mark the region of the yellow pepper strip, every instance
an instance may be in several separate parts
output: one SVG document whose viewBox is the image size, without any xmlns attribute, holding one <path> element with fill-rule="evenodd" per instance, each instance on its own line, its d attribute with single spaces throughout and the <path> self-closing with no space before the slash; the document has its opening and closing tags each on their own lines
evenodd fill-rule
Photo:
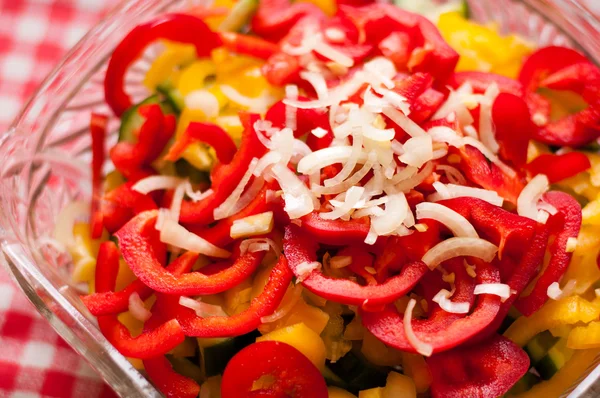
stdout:
<svg viewBox="0 0 600 398">
<path fill-rule="evenodd" d="M 550 380 L 542 382 L 533 386 L 530 390 L 517 395 L 518 398 L 537 398 L 541 397 L 548 398 L 553 398 L 561 396 L 563 392 L 579 379 L 581 375 L 585 372 L 594 361 L 597 355 L 600 354 L 600 349 L 592 349 L 588 350 L 576 350 L 573 355 L 555 375 Z"/>
<path fill-rule="evenodd" d="M 525 346 L 534 336 L 543 331 L 562 325 L 568 325 L 580 322 L 588 323 L 597 319 L 600 315 L 600 307 L 598 304 L 589 302 L 578 296 L 572 296 L 555 301 L 551 300 L 544 305 L 540 310 L 528 317 L 522 316 L 515 321 L 503 335 L 522 347 Z"/>
<path fill-rule="evenodd" d="M 297 2 L 301 2 L 314 4 L 315 5 L 321 9 L 326 15 L 331 16 L 332 16 L 336 13 L 337 9 L 337 5 L 336 1 L 332 0 L 297 0 Z"/>
<path fill-rule="evenodd" d="M 386 382 L 385 390 L 383 394 L 384 398 L 394 398 L 398 397 L 407 398 L 417 398 L 417 393 L 414 381 L 409 377 L 405 375 L 392 371 L 388 375 Z"/>
<path fill-rule="evenodd" d="M 273 322 L 263 324 L 259 327 L 259 331 L 264 334 L 273 330 L 299 323 L 303 323 L 316 333 L 319 334 L 324 330 L 329 320 L 329 315 L 325 312 L 318 308 L 307 304 L 302 297 L 295 306 L 285 316 L 278 320 Z"/>
<path fill-rule="evenodd" d="M 573 329 L 570 333 L 568 337 L 567 347 L 574 349 L 579 349 L 600 348 L 600 322 L 596 321 L 592 322 L 585 326 L 578 326 Z"/>
<path fill-rule="evenodd" d="M 419 354 L 403 353 L 402 356 L 402 364 L 405 374 L 410 377 L 414 381 L 417 393 L 425 393 L 430 387 L 432 380 L 432 375 L 427 365 L 423 356 Z"/>
<path fill-rule="evenodd" d="M 372 363 L 379 366 L 397 366 L 402 364 L 402 352 L 386 346 L 386 345 L 377 339 L 374 335 L 365 330 L 364 334 L 363 343 L 361 349 L 361 353 Z"/>
<path fill-rule="evenodd" d="M 223 293 L 224 299 L 224 310 L 231 316 L 239 313 L 243 311 L 249 307 L 252 296 L 252 280 L 249 278 L 240 284 L 228 290 Z"/>
<path fill-rule="evenodd" d="M 596 260 L 600 249 L 600 241 L 596 247 L 586 247 L 588 242 L 593 239 L 586 239 L 585 237 L 589 232 L 589 228 L 582 228 L 578 240 L 578 246 L 574 253 L 572 260 L 565 274 L 561 280 L 568 281 L 573 279 L 577 281 L 576 288 L 576 292 L 581 294 L 585 292 L 600 279 L 600 269 L 598 268 Z M 599 240 L 600 236 L 595 235 L 594 240 Z M 579 242 L 585 243 L 585 246 L 580 247 Z"/>
<path fill-rule="evenodd" d="M 90 225 L 87 223 L 76 223 L 73 227 L 74 244 L 68 246 L 74 265 L 72 276 L 72 280 L 76 283 L 85 282 L 92 282 L 94 279 L 97 253 L 100 243 L 108 238 L 106 231 L 104 231 L 100 239 L 96 240 L 91 239 Z"/>
<path fill-rule="evenodd" d="M 356 398 L 356 396 L 340 388 L 332 386 L 328 387 L 328 398 Z"/>
<path fill-rule="evenodd" d="M 384 398 L 384 394 L 385 388 L 383 387 L 375 387 L 377 388 L 372 388 L 367 390 L 363 390 L 359 392 L 359 398 Z"/>
<path fill-rule="evenodd" d="M 324 309 L 329 315 L 329 321 L 321 334 L 327 348 L 327 358 L 332 361 L 336 361 L 342 357 L 351 350 L 352 346 L 351 341 L 347 340 L 343 337 L 344 331 L 344 321 L 341 315 L 343 311 L 342 306 L 339 304 L 328 301 Z"/>
<path fill-rule="evenodd" d="M 149 89 L 154 91 L 158 85 L 168 80 L 175 84 L 174 77 L 176 74 L 176 69 L 193 61 L 196 57 L 196 51 L 194 45 L 175 43 L 169 43 L 166 50 L 157 57 L 146 74 L 144 81 L 144 85 Z"/>
<path fill-rule="evenodd" d="M 177 83 L 177 87 L 180 93 L 184 96 L 193 91 L 205 88 L 206 84 L 206 79 L 210 76 L 214 76 L 216 73 L 216 67 L 213 61 L 209 59 L 202 59 L 193 62 L 187 66 L 182 70 Z"/>
</svg>

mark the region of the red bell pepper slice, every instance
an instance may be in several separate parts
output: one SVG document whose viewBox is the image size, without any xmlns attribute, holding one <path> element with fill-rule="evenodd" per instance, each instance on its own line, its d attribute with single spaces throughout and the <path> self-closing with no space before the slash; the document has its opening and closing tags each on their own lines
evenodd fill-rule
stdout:
<svg viewBox="0 0 600 398">
<path fill-rule="evenodd" d="M 214 124 L 210 123 L 191 122 L 181 136 L 172 145 L 164 159 L 174 162 L 178 159 L 186 148 L 193 143 L 198 142 L 202 142 L 214 148 L 217 158 L 220 163 L 228 164 L 232 160 L 237 150 L 237 148 L 232 138 L 220 127 Z"/>
<path fill-rule="evenodd" d="M 534 92 L 545 78 L 562 69 L 577 63 L 585 62 L 589 62 L 585 56 L 572 49 L 556 46 L 548 46 L 537 50 L 526 59 L 521 69 L 519 76 L 519 80 L 527 92 Z"/>
<path fill-rule="evenodd" d="M 533 176 L 540 174 L 546 174 L 550 183 L 554 183 L 576 175 L 591 168 L 591 164 L 588 158 L 584 153 L 578 152 L 570 152 L 561 155 L 551 154 L 543 154 L 537 157 L 531 162 L 525 166 L 528 172 Z"/>
<path fill-rule="evenodd" d="M 462 347 L 427 358 L 426 361 L 432 374 L 431 394 L 435 398 L 461 398 L 466 397 L 495 398 L 503 395 L 528 371 L 530 363 L 528 355 L 517 344 L 497 334 L 489 339 L 480 343 L 476 346 Z"/>
<path fill-rule="evenodd" d="M 600 89 L 600 69 L 588 61 L 568 66 L 552 74 L 544 79 L 539 86 L 557 90 L 569 90 L 577 93 L 589 102 L 594 102 L 598 97 Z"/>
<path fill-rule="evenodd" d="M 132 183 L 128 182 L 105 194 L 102 199 L 101 208 L 104 227 L 112 234 L 118 230 L 135 215 L 148 210 L 158 209 L 151 197 L 132 190 Z"/>
<path fill-rule="evenodd" d="M 284 253 L 288 260 L 290 268 L 298 278 L 303 278 L 302 285 L 312 292 L 326 299 L 349 305 L 358 305 L 373 308 L 390 303 L 403 296 L 414 287 L 419 280 L 428 270 L 427 266 L 420 261 L 408 263 L 399 275 L 392 277 L 377 285 L 362 286 L 352 280 L 337 279 L 326 276 L 318 270 L 314 270 L 307 275 L 301 273 L 300 267 L 303 263 L 316 261 L 318 245 L 311 236 L 295 225 L 286 226 L 284 241 Z"/>
<path fill-rule="evenodd" d="M 374 259 L 373 256 L 362 247 L 358 246 L 348 246 L 337 252 L 336 256 L 347 256 L 351 257 L 351 262 L 347 268 L 352 272 L 364 279 L 367 285 L 374 285 L 378 283 L 375 276 L 367 271 L 367 267 L 373 268 Z"/>
<path fill-rule="evenodd" d="M 229 317 L 219 316 L 204 318 L 199 317 L 192 311 L 178 304 L 178 296 L 169 296 L 175 298 L 175 307 L 171 306 L 169 312 L 175 313 L 186 335 L 196 337 L 233 337 L 248 333 L 259 327 L 262 323 L 261 318 L 272 314 L 280 304 L 293 277 L 292 273 L 288 266 L 286 258 L 282 255 L 273 269 L 262 293 L 251 301 L 249 308 L 239 313 Z"/>
<path fill-rule="evenodd" d="M 163 356 L 155 358 L 143 360 L 144 368 L 149 377 L 159 390 L 168 398 L 196 398 L 200 392 L 200 386 L 193 380 L 180 374 L 173 370 L 172 366 L 166 357 Z"/>
<path fill-rule="evenodd" d="M 146 119 L 137 133 L 137 143 L 125 142 L 119 142 L 110 150 L 110 156 L 116 168 L 129 180 L 133 180 L 152 172 L 150 165 L 161 153 L 175 132 L 176 124 L 176 118 L 172 115 L 164 115 L 158 104 L 143 105 L 138 109 L 138 113 Z"/>
<path fill-rule="evenodd" d="M 273 55 L 279 52 L 279 46 L 271 42 L 267 41 L 255 36 L 251 36 L 232 32 L 221 32 L 220 35 L 224 47 L 233 52 L 244 55 L 248 55 L 257 58 L 266 60 Z"/>
<path fill-rule="evenodd" d="M 115 348 L 122 354 L 129 357 L 144 359 L 152 358 L 166 353 L 181 343 L 185 338 L 182 329 L 177 320 L 168 321 L 154 330 L 142 334 L 134 338 L 130 334 L 127 328 L 117 319 L 117 315 L 102 315 L 97 318 L 100 331 Z M 119 264 L 119 252 L 113 241 L 107 241 L 102 244 L 99 251 L 96 270 L 96 291 L 102 293 L 114 290 Z"/>
<path fill-rule="evenodd" d="M 286 35 L 295 24 L 303 18 L 309 16 L 312 18 L 323 18 L 324 14 L 318 7 L 313 4 L 300 2 L 291 4 L 290 0 L 266 0 L 259 3 L 258 9 L 251 22 L 251 30 L 260 36 L 273 41 L 278 41 Z"/>
<path fill-rule="evenodd" d="M 517 167 L 523 166 L 527 160 L 527 153 L 529 141 L 535 131 L 535 127 L 532 123 L 528 107 L 522 96 L 509 93 L 500 93 L 496 98 L 492 107 L 492 120 L 495 127 L 495 137 L 500 147 L 499 153 L 502 158 L 513 163 Z"/>
<path fill-rule="evenodd" d="M 223 398 L 255 397 L 292 398 L 328 398 L 328 393 L 326 383 L 320 372 L 310 360 L 294 347 L 278 341 L 263 341 L 251 345 L 243 349 L 232 358 L 225 369 L 221 386 L 221 394 Z M 273 381 L 268 385 L 255 390 L 254 386 L 256 381 L 266 379 Z"/>
<path fill-rule="evenodd" d="M 411 322 L 413 330 L 419 340 L 432 345 L 434 353 L 445 351 L 464 343 L 483 330 L 494 320 L 500 307 L 500 298 L 493 295 L 485 294 L 479 296 L 475 307 L 471 313 L 463 317 L 443 311 L 435 311 L 426 319 L 413 319 Z M 399 314 L 394 305 L 387 305 L 383 311 L 377 312 L 361 311 L 363 325 L 382 342 L 392 347 L 403 351 L 412 352 L 417 352 L 406 336 L 404 326 L 403 315 Z M 477 265 L 477 284 L 490 283 L 500 283 L 498 271 L 488 264 L 482 263 Z"/>
<path fill-rule="evenodd" d="M 456 72 L 451 75 L 447 82 L 448 85 L 455 89 L 459 88 L 459 87 L 468 82 L 472 87 L 474 92 L 480 94 L 484 93 L 491 84 L 496 83 L 500 92 L 522 97 L 524 92 L 522 84 L 518 81 L 505 76 L 487 72 L 469 71 L 463 72 Z"/>
<path fill-rule="evenodd" d="M 356 219 L 352 219 L 348 221 L 338 220 L 323 220 L 316 211 L 301 218 L 302 225 L 302 229 L 311 235 L 317 242 L 325 244 L 343 246 L 351 244 L 363 243 L 370 229 L 370 219 L 367 217 Z"/>
<path fill-rule="evenodd" d="M 262 73 L 270 84 L 280 87 L 298 81 L 301 68 L 299 60 L 295 57 L 286 53 L 280 52 L 270 57 L 267 61 L 261 68 Z"/>
<path fill-rule="evenodd" d="M 137 293 L 143 301 L 147 299 L 154 291 L 140 280 L 136 279 L 120 291 L 114 292 L 112 291 L 98 292 L 81 297 L 81 299 L 91 313 L 95 316 L 113 314 L 118 314 L 127 310 L 129 305 L 129 299 L 132 294 Z M 174 260 L 166 269 L 166 271 L 176 276 L 189 272 L 197 259 L 196 256 L 183 255 Z"/>
<path fill-rule="evenodd" d="M 443 93 L 430 87 L 420 96 L 417 99 L 410 107 L 411 111 L 409 117 L 415 122 L 420 124 L 429 119 L 445 101 L 446 97 Z"/>
<path fill-rule="evenodd" d="M 241 143 L 239 148 L 232 160 L 226 164 L 221 164 L 213 170 L 211 177 L 213 194 L 199 201 L 195 202 L 185 200 L 182 202 L 180 219 L 182 223 L 195 224 L 208 224 L 215 220 L 213 214 L 215 208 L 219 206 L 231 193 L 236 187 L 243 176 L 246 172 L 251 161 L 255 158 L 260 158 L 267 151 L 258 138 L 254 129 L 254 123 L 259 120 L 259 116 L 245 113 L 240 113 L 240 118 L 244 127 Z"/>
<path fill-rule="evenodd" d="M 469 180 L 486 189 L 495 191 L 502 197 L 511 203 L 516 204 L 517 198 L 525 185 L 522 175 L 511 176 L 502 170 L 495 164 L 489 162 L 479 150 L 469 145 L 466 145 L 460 148 L 450 148 L 450 152 L 457 153 L 461 156 L 461 160 L 458 166 Z"/>
<path fill-rule="evenodd" d="M 177 276 L 164 269 L 155 254 L 152 242 L 157 216 L 156 210 L 138 214 L 114 235 L 118 238 L 123 257 L 137 278 L 146 285 L 156 291 L 171 294 L 185 295 L 216 294 L 227 290 L 237 285 L 247 278 L 257 269 L 265 253 L 248 253 L 237 258 L 231 266 L 216 274 L 208 276 L 200 272 L 189 273 Z M 197 258 L 197 254 L 189 252 L 183 255 L 188 256 L 192 262 Z"/>
<path fill-rule="evenodd" d="M 91 239 L 97 239 L 101 236 L 103 227 L 102 216 L 100 209 L 100 199 L 102 195 L 103 179 L 103 175 L 102 168 L 106 159 L 105 152 L 106 130 L 108 121 L 108 117 L 97 113 L 92 113 L 91 118 L 90 127 L 92 146 L 92 189 L 91 212 Z"/>
<path fill-rule="evenodd" d="M 587 144 L 600 137 L 600 101 L 596 101 L 581 111 L 567 116 L 556 121 L 551 122 L 536 130 L 533 138 L 538 141 L 551 145 L 560 146 L 579 147 Z"/>
<path fill-rule="evenodd" d="M 397 69 L 402 70 L 408 70 L 407 66 L 409 61 L 412 50 L 411 45 L 411 37 L 405 32 L 392 32 L 378 43 L 378 48 L 382 55 L 389 59 L 393 62 Z"/>
<path fill-rule="evenodd" d="M 520 298 L 515 303 L 515 307 L 522 313 L 527 316 L 531 315 L 536 311 L 548 300 L 547 289 L 553 282 L 558 282 L 567 269 L 573 253 L 567 252 L 567 243 L 569 238 L 576 238 L 580 230 L 582 219 L 581 208 L 578 202 L 571 196 L 563 192 L 552 191 L 547 193 L 543 196 L 543 200 L 555 207 L 558 213 L 550 218 L 549 223 L 551 234 L 554 235 L 554 239 L 548 248 L 551 255 L 548 265 L 536 282 L 534 287 L 530 294 Z"/>
<path fill-rule="evenodd" d="M 104 83 L 105 100 L 115 114 L 119 116 L 132 105 L 131 99 L 124 89 L 124 81 L 127 70 L 141 55 L 146 47 L 156 40 L 163 39 L 183 43 L 194 44 L 198 57 L 209 56 L 211 51 L 221 45 L 219 35 L 211 31 L 209 27 L 199 18 L 188 14 L 166 14 L 146 23 L 136 26 L 116 47 L 109 61 Z"/>
</svg>

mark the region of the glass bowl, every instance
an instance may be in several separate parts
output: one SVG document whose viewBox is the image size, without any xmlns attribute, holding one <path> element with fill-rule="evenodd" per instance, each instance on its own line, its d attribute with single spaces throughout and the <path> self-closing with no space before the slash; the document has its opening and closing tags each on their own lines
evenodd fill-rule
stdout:
<svg viewBox="0 0 600 398">
<path fill-rule="evenodd" d="M 88 127 L 90 111 L 109 113 L 103 102 L 103 72 L 112 50 L 125 34 L 136 25 L 160 13 L 183 9 L 194 5 L 194 0 L 131 0 L 123 3 L 87 34 L 69 53 L 47 78 L 8 130 L 0 138 L 0 258 L 29 299 L 54 328 L 112 387 L 122 397 L 158 397 L 162 395 L 128 361 L 111 346 L 98 330 L 94 320 L 78 299 L 78 287 L 71 284 L 68 277 L 73 262 L 46 238 L 51 235 L 61 210 L 69 203 L 77 200 L 81 205 L 90 198 L 91 188 L 89 172 L 90 142 Z M 472 18 L 481 22 L 496 22 L 503 32 L 517 33 L 540 46 L 553 44 L 575 47 L 584 52 L 596 63 L 600 63 L 600 22 L 583 6 L 572 0 L 469 0 Z M 600 397 L 600 358 L 563 396 L 580 397 Z M 156 48 L 151 46 L 126 77 L 128 92 L 141 99 L 145 94 L 140 83 Z M 110 139 L 116 140 L 117 120 L 111 120 Z"/>
</svg>

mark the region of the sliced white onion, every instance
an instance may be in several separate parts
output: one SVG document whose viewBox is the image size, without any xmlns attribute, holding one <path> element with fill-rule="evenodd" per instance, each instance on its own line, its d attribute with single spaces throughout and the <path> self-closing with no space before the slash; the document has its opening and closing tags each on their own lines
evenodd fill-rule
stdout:
<svg viewBox="0 0 600 398">
<path fill-rule="evenodd" d="M 543 195 L 549 188 L 549 180 L 544 174 L 538 174 L 523 188 L 517 200 L 517 211 L 519 215 L 535 220 L 537 220 L 538 214 L 538 203 Z"/>
<path fill-rule="evenodd" d="M 455 237 L 444 240 L 427 251 L 421 260 L 427 264 L 430 269 L 434 269 L 443 262 L 455 257 L 464 256 L 477 257 L 487 262 L 491 262 L 498 250 L 497 246 L 483 239 L 479 238 Z"/>
<path fill-rule="evenodd" d="M 198 191 L 194 191 L 192 185 L 191 185 L 188 180 L 185 185 L 185 194 L 194 202 L 196 202 L 202 200 L 207 197 L 213 194 L 215 192 L 211 189 L 209 189 L 204 192 Z"/>
<path fill-rule="evenodd" d="M 150 311 L 147 310 L 145 306 L 138 293 L 134 291 L 129 297 L 129 304 L 128 309 L 132 316 L 136 319 L 143 322 L 147 321 L 152 315 Z"/>
<path fill-rule="evenodd" d="M 512 295 L 511 290 L 509 285 L 500 283 L 487 283 L 485 284 L 479 284 L 475 286 L 474 293 L 475 295 L 484 294 L 490 294 L 495 295 L 500 297 L 504 300 L 508 299 Z"/>
<path fill-rule="evenodd" d="M 266 316 L 261 317 L 261 323 L 269 323 L 274 322 L 282 318 L 288 314 L 294 307 L 298 303 L 302 296 L 303 286 L 301 285 L 295 285 L 291 288 L 292 290 L 292 298 L 283 306 L 278 308 L 272 315 Z"/>
<path fill-rule="evenodd" d="M 300 73 L 300 77 L 310 83 L 314 89 L 319 99 L 325 99 L 329 96 L 329 91 L 324 76 L 320 73 L 316 72 L 302 71 Z M 288 97 L 288 98 L 293 99 L 297 99 L 297 95 L 296 98 L 292 98 Z"/>
<path fill-rule="evenodd" d="M 182 203 L 184 198 L 186 189 L 187 181 L 182 181 L 176 188 L 174 192 L 170 207 L 170 215 L 174 221 L 178 221 L 179 220 Z"/>
<path fill-rule="evenodd" d="M 295 270 L 295 274 L 297 275 L 296 283 L 300 283 L 304 281 L 313 271 L 321 269 L 322 265 L 320 262 L 314 261 L 312 262 L 304 262 L 298 265 Z"/>
<path fill-rule="evenodd" d="M 405 153 L 399 157 L 399 160 L 407 165 L 419 168 L 424 164 L 432 159 L 433 155 L 432 140 L 429 135 L 424 135 L 410 138 L 404 143 L 403 148 Z"/>
<path fill-rule="evenodd" d="M 387 58 L 382 56 L 378 56 L 373 58 L 367 62 L 364 62 L 363 69 L 373 76 L 378 82 L 390 89 L 394 88 L 395 85 L 393 81 L 391 80 L 397 73 L 395 66 L 393 62 Z"/>
<path fill-rule="evenodd" d="M 547 290 L 547 296 L 554 300 L 558 300 L 565 297 L 569 297 L 573 293 L 575 289 L 577 284 L 576 280 L 573 279 L 568 281 L 563 289 L 560 288 L 560 284 L 557 282 L 552 283 Z"/>
<path fill-rule="evenodd" d="M 395 189 L 400 191 L 406 193 L 420 184 L 428 177 L 430 176 L 433 170 L 434 166 L 432 162 L 427 162 L 423 167 L 418 173 L 409 178 L 403 180 L 395 185 Z"/>
<path fill-rule="evenodd" d="M 157 175 L 155 176 L 150 176 L 139 180 L 133 185 L 131 189 L 142 194 L 147 194 L 152 191 L 174 189 L 180 185 L 185 180 L 179 177 L 167 176 L 163 176 Z"/>
<path fill-rule="evenodd" d="M 407 116 L 410 114 L 410 105 L 407 98 L 399 94 L 394 91 L 381 88 L 374 87 L 373 90 L 378 94 L 382 96 L 384 101 L 385 101 L 394 108 L 398 109 L 400 111 Z M 383 112 L 383 109 L 382 109 L 379 113 Z"/>
<path fill-rule="evenodd" d="M 297 109 L 293 107 L 286 105 L 285 110 L 286 123 L 286 127 L 294 131 L 297 129 Z M 295 85 L 287 85 L 285 88 L 286 98 L 293 100 L 298 100 L 298 87 Z"/>
<path fill-rule="evenodd" d="M 389 101 L 376 95 L 375 94 L 371 86 L 368 86 L 364 93 L 363 98 L 364 107 L 369 111 L 375 113 L 381 113 L 385 107 L 390 105 Z"/>
<path fill-rule="evenodd" d="M 435 170 L 439 170 L 445 172 L 446 176 L 451 183 L 457 185 L 464 185 L 467 183 L 466 179 L 462 174 L 456 167 L 448 165 L 437 165 Z"/>
<path fill-rule="evenodd" d="M 394 140 L 391 141 L 391 148 L 395 155 L 401 155 L 405 153 L 405 151 L 403 145 L 398 141 L 394 139 Z"/>
<path fill-rule="evenodd" d="M 568 253 L 571 253 L 575 251 L 577 247 L 578 243 L 578 239 L 573 237 L 569 237 L 567 240 L 565 251 Z"/>
<path fill-rule="evenodd" d="M 350 155 L 344 164 L 340 172 L 333 177 L 328 179 L 323 182 L 326 187 L 337 185 L 341 183 L 348 178 L 355 168 L 358 163 L 359 159 L 363 153 L 362 148 L 362 135 L 357 134 L 353 136 L 353 140 L 352 151 Z"/>
<path fill-rule="evenodd" d="M 326 58 L 343 66 L 348 68 L 353 67 L 354 63 L 353 59 L 348 56 L 347 55 L 331 46 L 327 43 L 319 39 L 314 45 L 313 49 L 316 53 L 321 55 Z"/>
<path fill-rule="evenodd" d="M 385 206 L 384 215 L 371 217 L 371 227 L 378 236 L 393 234 L 402 224 L 406 218 L 410 208 L 403 192 L 388 195 L 388 200 Z"/>
<path fill-rule="evenodd" d="M 215 95 L 210 92 L 206 90 L 194 90 L 185 96 L 184 100 L 186 108 L 196 110 L 200 110 L 208 119 L 213 118 L 219 115 L 220 106 L 218 100 Z"/>
<path fill-rule="evenodd" d="M 383 113 L 391 119 L 395 123 L 403 129 L 406 133 L 412 137 L 414 137 L 426 135 L 426 132 L 416 123 L 409 118 L 405 114 L 398 110 L 391 107 L 387 107 L 383 109 Z"/>
<path fill-rule="evenodd" d="M 227 199 L 216 208 L 213 213 L 215 220 L 218 220 L 226 218 L 235 213 L 232 211 L 235 209 L 236 203 L 240 198 L 245 188 L 253 174 L 258 162 L 257 158 L 253 158 L 248 167 L 246 172 L 236 187 L 232 192 Z"/>
<path fill-rule="evenodd" d="M 407 339 L 409 342 L 418 353 L 427 357 L 431 356 L 433 352 L 433 346 L 429 344 L 422 341 L 417 337 L 412 328 L 412 314 L 416 303 L 416 299 L 410 299 L 408 304 L 405 310 L 403 319 L 404 329 Z"/>
<path fill-rule="evenodd" d="M 53 234 L 54 239 L 61 243 L 66 247 L 69 248 L 73 247 L 76 241 L 74 237 L 73 230 L 76 221 L 81 220 L 88 220 L 90 213 L 90 206 L 89 202 L 81 201 L 74 201 L 66 205 L 59 213 L 56 218 Z"/>
<path fill-rule="evenodd" d="M 462 142 L 461 137 L 457 132 L 449 127 L 445 126 L 436 126 L 431 128 L 426 132 L 430 135 L 434 142 L 441 142 L 446 143 L 451 146 L 458 147 L 462 146 Z"/>
<path fill-rule="evenodd" d="M 261 177 L 257 177 L 246 191 L 244 192 L 236 203 L 231 211 L 232 214 L 236 214 L 247 206 L 256 198 L 263 187 L 265 180 Z"/>
<path fill-rule="evenodd" d="M 277 101 L 277 98 L 270 94 L 268 90 L 263 91 L 261 95 L 257 97 L 248 97 L 243 95 L 230 85 L 221 85 L 220 88 L 222 93 L 230 100 L 246 108 L 251 112 L 263 114 Z"/>
<path fill-rule="evenodd" d="M 346 191 L 345 199 L 342 206 L 333 209 L 332 211 L 319 213 L 320 217 L 327 220 L 332 220 L 337 219 L 350 212 L 359 201 L 365 190 L 364 187 L 353 186 Z"/>
<path fill-rule="evenodd" d="M 490 84 L 485 91 L 484 95 L 486 99 L 485 101 L 481 101 L 480 106 L 479 135 L 481 142 L 494 154 L 498 153 L 499 145 L 495 137 L 495 135 L 492 117 L 492 105 L 495 99 L 500 92 L 497 84 L 495 83 Z"/>
<path fill-rule="evenodd" d="M 194 310 L 197 316 L 204 318 L 220 316 L 225 317 L 229 315 L 223 310 L 221 306 L 205 303 L 199 300 L 195 300 L 191 298 L 182 296 L 179 299 L 179 304 L 184 307 Z"/>
<path fill-rule="evenodd" d="M 549 215 L 553 215 L 557 214 L 558 211 L 557 210 L 553 205 L 542 200 L 540 200 L 537 204 L 537 206 L 539 210 L 543 210 L 549 214 Z"/>
<path fill-rule="evenodd" d="M 464 97 L 472 94 L 472 86 L 468 82 L 459 87 L 456 91 L 451 91 L 446 101 L 438 109 L 431 119 L 434 120 L 444 118 L 454 112 L 461 125 L 465 126 L 473 123 L 473 118 L 463 102 Z"/>
<path fill-rule="evenodd" d="M 432 299 L 432 301 L 438 303 L 440 307 L 445 311 L 450 313 L 461 314 L 465 314 L 469 312 L 470 306 L 470 302 L 454 302 L 449 299 L 453 293 L 445 289 L 441 289 Z"/>
<path fill-rule="evenodd" d="M 318 138 L 322 138 L 326 136 L 328 132 L 324 129 L 320 127 L 314 128 L 316 129 L 311 130 L 311 134 L 312 134 Z"/>
<path fill-rule="evenodd" d="M 436 201 L 460 197 L 475 197 L 497 206 L 502 206 L 503 202 L 503 198 L 501 197 L 494 191 L 471 187 L 451 184 L 434 183 L 434 188 L 436 189 L 437 193 L 430 195 L 427 199 L 431 201 Z M 442 191 L 439 187 L 445 188 Z"/>
<path fill-rule="evenodd" d="M 352 218 L 361 218 L 367 216 L 382 216 L 386 213 L 383 209 L 378 206 L 373 206 L 371 207 L 363 208 L 356 211 L 352 213 Z"/>
<path fill-rule="evenodd" d="M 160 241 L 182 249 L 216 258 L 225 258 L 229 257 L 231 253 L 214 245 L 197 235 L 189 231 L 170 217 L 165 217 L 161 226 L 160 227 Z"/>
<path fill-rule="evenodd" d="M 283 197 L 285 204 L 284 210 L 286 211 L 291 219 L 299 218 L 311 212 L 315 209 L 314 199 L 314 195 L 304 183 L 290 170 L 285 166 L 277 163 L 272 169 L 273 174 L 283 191 Z"/>
<path fill-rule="evenodd" d="M 353 153 L 353 147 L 349 146 L 333 146 L 316 151 L 304 157 L 298 164 L 297 171 L 303 174 L 308 175 L 321 170 L 323 168 L 332 164 L 339 163 L 345 163 L 349 160 Z M 368 157 L 368 153 L 361 152 L 356 161 L 361 164 L 365 163 Z"/>
<path fill-rule="evenodd" d="M 464 126 L 462 131 L 468 136 L 478 140 L 479 139 L 479 135 L 477 131 L 473 126 L 474 125 L 469 124 L 469 125 Z"/>
<path fill-rule="evenodd" d="M 257 244 L 267 244 L 267 250 L 269 250 L 269 246 L 277 254 L 281 253 L 281 249 L 272 239 L 266 238 L 254 238 L 252 239 L 246 239 L 241 242 L 240 247 L 240 255 L 242 255 L 249 251 L 249 252 L 260 251 L 265 251 L 263 250 L 252 250 L 252 245 Z"/>
<path fill-rule="evenodd" d="M 343 268 L 352 264 L 352 256 L 332 256 L 329 263 L 332 269 L 338 269 Z"/>
<path fill-rule="evenodd" d="M 417 167 L 409 166 L 407 166 L 403 168 L 399 168 L 396 173 L 389 181 L 390 184 L 395 185 L 405 180 L 407 180 L 411 178 L 416 175 L 419 170 Z"/>
<path fill-rule="evenodd" d="M 267 234 L 271 232 L 273 228 L 273 211 L 248 216 L 234 221 L 230 228 L 230 238 L 237 239 L 243 237 L 247 237 Z"/>
<path fill-rule="evenodd" d="M 417 219 L 431 219 L 439 222 L 446 226 L 456 237 L 464 237 L 477 238 L 479 237 L 474 227 L 467 219 L 457 212 L 445 206 L 436 203 L 426 202 L 417 204 L 416 209 L 416 213 Z"/>
</svg>

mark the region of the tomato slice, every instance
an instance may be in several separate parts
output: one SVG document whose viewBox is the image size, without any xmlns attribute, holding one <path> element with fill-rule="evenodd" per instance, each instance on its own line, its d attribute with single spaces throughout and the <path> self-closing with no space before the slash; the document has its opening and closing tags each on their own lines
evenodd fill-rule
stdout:
<svg viewBox="0 0 600 398">
<path fill-rule="evenodd" d="M 292 346 L 276 341 L 266 341 L 253 344 L 243 349 L 231 359 L 224 371 L 221 388 L 221 394 L 223 398 L 258 397 L 283 398 L 328 398 L 328 393 L 326 383 L 319 371 L 308 358 Z"/>
</svg>

